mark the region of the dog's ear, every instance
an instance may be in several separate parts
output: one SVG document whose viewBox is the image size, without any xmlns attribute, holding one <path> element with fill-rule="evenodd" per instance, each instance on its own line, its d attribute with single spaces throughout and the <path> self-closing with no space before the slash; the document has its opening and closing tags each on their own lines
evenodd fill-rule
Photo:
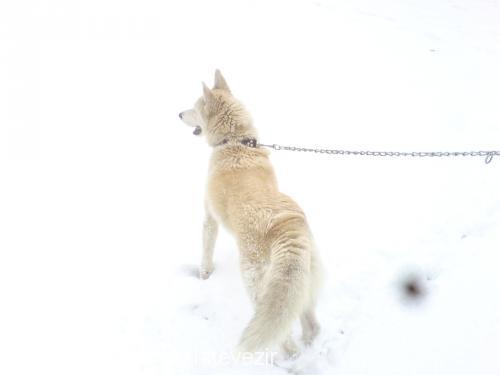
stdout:
<svg viewBox="0 0 500 375">
<path fill-rule="evenodd" d="M 224 90 L 228 92 L 231 92 L 227 83 L 225 79 L 222 75 L 219 69 L 218 68 L 215 72 L 214 85 L 214 89 L 220 89 Z"/>
<path fill-rule="evenodd" d="M 212 101 L 214 97 L 213 93 L 212 92 L 207 86 L 204 82 L 202 82 L 203 88 L 203 95 L 207 103 Z"/>
</svg>

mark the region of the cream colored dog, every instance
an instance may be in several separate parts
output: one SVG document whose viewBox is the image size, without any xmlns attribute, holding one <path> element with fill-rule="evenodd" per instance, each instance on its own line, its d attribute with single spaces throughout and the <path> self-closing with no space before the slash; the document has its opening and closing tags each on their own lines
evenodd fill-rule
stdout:
<svg viewBox="0 0 500 375">
<path fill-rule="evenodd" d="M 279 191 L 275 175 L 268 157 L 268 151 L 259 147 L 256 140 L 257 134 L 249 114 L 238 100 L 234 98 L 223 76 L 217 69 L 215 76 L 215 84 L 212 90 L 203 83 L 203 95 L 195 104 L 194 108 L 178 114 L 186 124 L 195 127 L 194 134 L 205 136 L 213 151 L 210 162 L 205 204 L 206 214 L 203 230 L 203 253 L 200 270 L 200 278 L 207 279 L 214 269 L 213 254 L 219 224 L 224 225 L 236 238 L 240 253 L 240 263 L 243 280 L 255 308 L 255 314 L 242 334 L 239 345 L 240 351 L 254 351 L 272 348 L 276 344 L 281 344 L 283 349 L 291 356 L 299 352 L 290 335 L 293 323 L 299 317 L 302 327 L 302 338 L 308 345 L 320 331 L 314 311 L 317 294 L 319 287 L 321 266 L 304 213 L 292 199 Z"/>
</svg>

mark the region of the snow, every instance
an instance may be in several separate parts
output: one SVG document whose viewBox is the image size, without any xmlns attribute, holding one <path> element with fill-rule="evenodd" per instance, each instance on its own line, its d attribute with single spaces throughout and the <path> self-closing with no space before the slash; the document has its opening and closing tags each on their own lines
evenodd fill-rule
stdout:
<svg viewBox="0 0 500 375">
<path fill-rule="evenodd" d="M 250 109 L 263 142 L 345 149 L 446 151 L 500 148 L 500 4 L 493 0 L 339 0 L 89 1 L 49 1 L 1 2 L 0 16 L 0 373 L 5 374 L 328 374 L 500 374 L 500 274 L 497 270 L 500 258 L 500 157 L 485 165 L 482 158 L 384 159 L 332 156 L 274 151 L 271 156 L 283 191 L 295 198 L 306 211 L 328 274 L 317 312 L 323 333 L 295 362 L 279 359 L 273 367 L 266 358 L 234 359 L 234 348 L 253 311 L 242 287 L 235 241 L 222 230 L 215 251 L 216 271 L 206 282 L 195 278 L 201 254 L 204 182 L 210 149 L 177 119 L 177 113 L 190 107 L 201 93 L 201 79 L 211 84 L 215 68 L 221 68 L 234 92 Z M 401 296 L 401 282 L 415 273 L 426 291 L 416 303 Z"/>
</svg>

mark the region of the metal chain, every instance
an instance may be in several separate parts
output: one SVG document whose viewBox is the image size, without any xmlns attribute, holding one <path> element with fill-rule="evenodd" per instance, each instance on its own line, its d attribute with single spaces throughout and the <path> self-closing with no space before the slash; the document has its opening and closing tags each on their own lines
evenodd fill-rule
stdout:
<svg viewBox="0 0 500 375">
<path fill-rule="evenodd" d="M 474 157 L 478 156 L 485 157 L 485 163 L 489 164 L 492 160 L 494 156 L 500 156 L 500 151 L 472 151 L 450 152 L 409 152 L 387 151 L 354 151 L 330 149 L 310 148 L 291 146 L 287 146 L 275 144 L 268 145 L 260 143 L 256 146 L 270 148 L 276 150 L 296 151 L 303 152 L 310 152 L 334 155 L 353 155 L 387 157 L 441 157 L 470 156 Z"/>
</svg>

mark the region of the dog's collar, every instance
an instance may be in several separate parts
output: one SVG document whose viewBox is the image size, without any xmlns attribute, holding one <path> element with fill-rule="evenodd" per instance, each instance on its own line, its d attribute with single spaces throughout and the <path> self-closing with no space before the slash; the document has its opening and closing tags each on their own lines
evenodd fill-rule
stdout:
<svg viewBox="0 0 500 375">
<path fill-rule="evenodd" d="M 240 140 L 237 142 L 245 146 L 252 148 L 257 148 L 257 140 L 254 138 L 247 137 Z M 228 141 L 230 140 L 226 139 L 225 139 L 220 142 L 221 143 L 216 144 L 216 147 L 224 145 L 230 142 Z"/>
</svg>

